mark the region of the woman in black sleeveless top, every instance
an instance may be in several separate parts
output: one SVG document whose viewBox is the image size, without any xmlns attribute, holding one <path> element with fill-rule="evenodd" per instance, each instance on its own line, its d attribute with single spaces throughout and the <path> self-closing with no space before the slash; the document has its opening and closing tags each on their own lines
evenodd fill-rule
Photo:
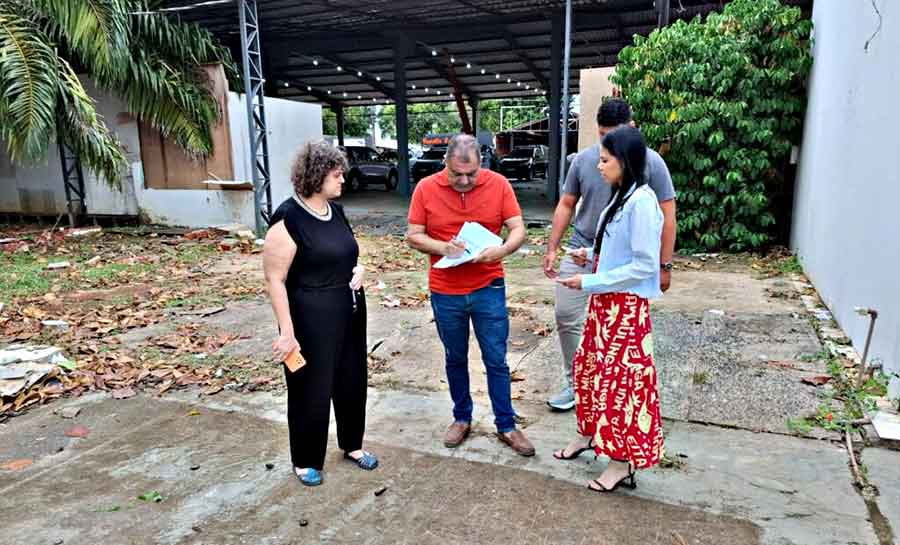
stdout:
<svg viewBox="0 0 900 545">
<path fill-rule="evenodd" d="M 321 485 L 332 401 L 336 417 L 338 443 L 347 458 L 363 469 L 374 469 L 378 463 L 375 457 L 362 449 L 365 420 L 367 377 L 366 332 L 366 308 L 362 285 L 364 269 L 357 264 L 359 248 L 342 207 L 328 201 L 340 196 L 347 161 L 337 148 L 322 142 L 304 144 L 291 167 L 295 195 L 283 203 L 272 216 L 265 243 L 264 268 L 267 286 L 280 333 L 273 345 L 274 358 L 281 363 L 298 347 L 306 365 L 293 372 L 285 366 L 288 400 L 287 412 L 292 462 L 295 474 L 307 486 Z"/>
</svg>

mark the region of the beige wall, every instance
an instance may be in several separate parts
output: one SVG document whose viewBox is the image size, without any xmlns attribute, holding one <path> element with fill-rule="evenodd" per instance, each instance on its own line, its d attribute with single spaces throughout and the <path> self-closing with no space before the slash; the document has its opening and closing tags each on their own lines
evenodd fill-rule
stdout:
<svg viewBox="0 0 900 545">
<path fill-rule="evenodd" d="M 602 68 L 584 69 L 580 71 L 580 120 L 578 146 L 579 151 L 596 143 L 597 137 L 596 115 L 603 98 L 613 95 L 613 86 L 609 78 L 615 68 L 608 67 Z"/>
</svg>

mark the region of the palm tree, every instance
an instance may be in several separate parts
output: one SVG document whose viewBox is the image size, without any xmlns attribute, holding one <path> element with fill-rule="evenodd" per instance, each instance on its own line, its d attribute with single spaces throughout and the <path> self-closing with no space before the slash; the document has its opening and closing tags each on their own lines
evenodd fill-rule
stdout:
<svg viewBox="0 0 900 545">
<path fill-rule="evenodd" d="M 44 159 L 50 142 L 58 139 L 78 155 L 84 164 L 112 182 L 118 181 L 126 163 L 121 145 L 97 113 L 76 73 L 83 72 L 104 89 L 122 97 L 130 112 L 181 146 L 191 156 L 203 156 L 212 152 L 211 128 L 221 115 L 200 64 L 222 62 L 231 81 L 239 80 L 229 51 L 218 43 L 210 33 L 196 26 L 176 23 L 157 11 L 160 0 L 0 0 L 0 135 L 13 162 L 26 163 Z"/>
</svg>

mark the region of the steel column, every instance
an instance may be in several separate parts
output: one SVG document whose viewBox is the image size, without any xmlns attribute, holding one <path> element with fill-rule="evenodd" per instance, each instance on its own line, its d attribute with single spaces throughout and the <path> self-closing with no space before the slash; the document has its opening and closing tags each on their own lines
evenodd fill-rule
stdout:
<svg viewBox="0 0 900 545">
<path fill-rule="evenodd" d="M 344 109 L 341 105 L 333 108 L 332 109 L 336 116 L 337 136 L 339 146 L 344 146 L 344 140 L 345 136 L 344 134 L 345 122 Z"/>
<path fill-rule="evenodd" d="M 260 31 L 257 14 L 257 0 L 238 0 L 243 70 L 247 111 L 251 169 L 254 193 L 254 209 L 257 235 L 261 236 L 265 233 L 272 210 L 269 161 L 267 138 L 267 130 L 264 103 L 264 80 L 260 41 Z"/>
<path fill-rule="evenodd" d="M 76 153 L 70 150 L 60 139 L 58 145 L 60 158 L 70 227 L 74 227 L 87 212 L 85 200 L 85 190 L 82 166 L 79 158 Z"/>
<path fill-rule="evenodd" d="M 664 27 L 668 25 L 670 20 L 670 0 L 656 0 L 659 13 L 658 20 L 658 28 Z"/>
<path fill-rule="evenodd" d="M 408 130 L 408 112 L 406 90 L 406 72 L 405 61 L 410 52 L 411 47 L 407 40 L 399 40 L 394 47 L 394 85 L 395 115 L 399 178 L 398 191 L 405 196 L 411 195 L 411 187 L 409 163 Z"/>
<path fill-rule="evenodd" d="M 561 117 L 562 119 L 559 167 L 557 191 L 555 195 L 560 195 L 564 184 L 566 173 L 566 163 L 567 147 L 569 128 L 569 87 L 571 43 L 572 9 L 571 0 L 566 1 L 563 65 L 563 96 L 561 105 L 562 109 Z"/>
<path fill-rule="evenodd" d="M 551 54 L 549 82 L 549 119 L 548 132 L 550 152 L 546 190 L 548 198 L 555 204 L 559 198 L 559 190 L 560 166 L 564 160 L 561 156 L 560 138 L 561 110 L 561 71 L 563 47 L 563 29 L 564 21 L 560 14 L 554 14 L 551 20 Z"/>
</svg>

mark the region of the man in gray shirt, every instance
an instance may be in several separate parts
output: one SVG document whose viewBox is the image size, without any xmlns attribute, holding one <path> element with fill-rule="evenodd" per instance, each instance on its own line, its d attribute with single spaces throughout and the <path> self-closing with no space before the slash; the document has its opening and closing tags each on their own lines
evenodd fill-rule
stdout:
<svg viewBox="0 0 900 545">
<path fill-rule="evenodd" d="M 550 278 L 565 278 L 580 274 L 591 274 L 592 263 L 580 265 L 567 255 L 562 261 L 559 273 L 554 269 L 562 237 L 575 215 L 574 232 L 568 246 L 574 249 L 593 246 L 600 214 L 610 201 L 611 189 L 604 181 L 599 171 L 600 147 L 599 142 L 577 154 L 568 171 L 561 199 L 555 210 L 551 235 L 543 262 L 544 273 Z M 575 404 L 572 382 L 572 361 L 579 344 L 585 319 L 585 308 L 590 294 L 582 290 L 572 290 L 557 284 L 555 310 L 557 329 L 562 351 L 565 382 L 562 390 L 548 400 L 548 405 L 555 410 L 571 410 Z M 676 229 L 675 212 L 675 192 L 667 166 L 659 154 L 648 148 L 645 175 L 648 185 L 655 192 L 664 215 L 660 261 L 661 265 L 661 289 L 666 292 L 670 283 Z M 625 100 L 614 98 L 604 102 L 598 110 L 597 119 L 600 141 L 609 132 L 622 125 L 633 125 L 630 108 Z"/>
</svg>

